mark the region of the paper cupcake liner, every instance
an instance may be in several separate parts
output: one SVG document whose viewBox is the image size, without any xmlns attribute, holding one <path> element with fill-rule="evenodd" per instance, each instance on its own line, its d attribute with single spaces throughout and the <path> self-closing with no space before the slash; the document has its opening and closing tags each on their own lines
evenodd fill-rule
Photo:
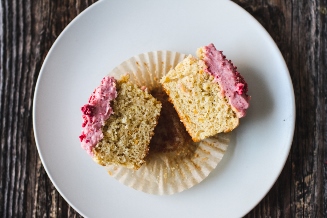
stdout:
<svg viewBox="0 0 327 218">
<path fill-rule="evenodd" d="M 164 195 L 168 195 L 180 192 L 190 188 L 204 180 L 216 167 L 222 158 L 229 144 L 229 134 L 219 134 L 196 143 L 192 141 L 185 129 L 173 107 L 168 101 L 168 97 L 163 91 L 159 82 L 162 76 L 184 59 L 186 55 L 180 53 L 168 51 L 154 51 L 135 56 L 125 61 L 114 69 L 109 75 L 119 79 L 122 75 L 129 74 L 130 80 L 140 86 L 146 86 L 150 92 L 162 102 L 163 106 L 161 116 L 154 135 L 151 141 L 149 154 L 146 159 L 146 163 L 136 170 L 114 165 L 106 166 L 109 174 L 116 179 L 125 185 L 149 194 Z"/>
</svg>

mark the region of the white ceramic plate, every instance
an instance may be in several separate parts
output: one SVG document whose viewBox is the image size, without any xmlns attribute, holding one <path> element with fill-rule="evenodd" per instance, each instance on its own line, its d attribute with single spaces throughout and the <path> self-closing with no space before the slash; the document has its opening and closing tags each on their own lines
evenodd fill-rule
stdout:
<svg viewBox="0 0 327 218">
<path fill-rule="evenodd" d="M 293 136 L 295 120 L 295 107 L 293 90 L 289 73 L 282 56 L 271 38 L 260 24 L 244 10 L 231 1 L 164 0 L 160 1 L 144 0 L 135 1 L 131 0 L 110 1 L 104 0 L 98 2 L 79 15 L 62 33 L 52 47 L 41 69 L 36 88 L 33 108 L 35 136 L 40 157 L 49 176 L 61 195 L 82 215 L 89 217 L 241 217 L 251 210 L 267 193 L 278 177 L 288 156 Z M 120 63 L 134 55 L 149 51 L 160 50 L 168 50 L 194 54 L 197 48 L 212 43 L 234 62 L 249 84 L 249 92 L 252 97 L 251 106 L 246 117 L 241 120 L 241 125 L 234 131 L 231 144 L 222 161 L 205 181 L 186 191 L 170 196 L 156 196 L 143 193 L 125 186 L 109 176 L 105 170 L 92 161 L 85 151 L 81 149 L 78 137 L 81 130 L 81 115 L 80 108 L 87 100 L 90 94 L 104 76 Z"/>
</svg>

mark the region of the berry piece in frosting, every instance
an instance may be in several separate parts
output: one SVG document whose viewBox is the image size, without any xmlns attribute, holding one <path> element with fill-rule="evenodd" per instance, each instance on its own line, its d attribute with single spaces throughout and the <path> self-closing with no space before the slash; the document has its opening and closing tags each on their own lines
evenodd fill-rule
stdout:
<svg viewBox="0 0 327 218">
<path fill-rule="evenodd" d="M 94 115 L 96 107 L 92 105 L 88 104 L 84 105 L 81 109 L 81 110 L 85 116 L 86 115 L 92 117 Z"/>
</svg>

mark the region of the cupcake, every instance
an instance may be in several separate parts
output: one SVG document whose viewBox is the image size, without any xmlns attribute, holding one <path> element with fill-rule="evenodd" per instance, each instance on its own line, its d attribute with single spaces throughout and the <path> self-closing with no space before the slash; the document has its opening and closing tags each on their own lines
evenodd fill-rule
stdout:
<svg viewBox="0 0 327 218">
<path fill-rule="evenodd" d="M 130 81 L 139 87 L 146 86 L 149 93 L 162 103 L 162 107 L 159 119 L 154 131 L 155 133 L 151 139 L 148 154 L 145 158 L 144 164 L 137 170 L 116 164 L 106 165 L 106 168 L 109 174 L 123 184 L 132 188 L 146 193 L 160 195 L 168 195 L 177 193 L 188 189 L 203 181 L 216 167 L 223 157 L 229 143 L 230 134 L 223 133 L 209 137 L 198 142 L 194 142 L 184 126 L 173 105 L 168 100 L 169 98 L 159 81 L 163 77 L 180 62 L 184 60 L 187 56 L 178 52 L 164 51 L 154 51 L 134 56 L 125 61 L 112 70 L 109 75 L 117 78 L 127 73 L 130 75 Z"/>
<path fill-rule="evenodd" d="M 101 83 L 90 96 L 88 103 L 81 107 L 83 121 L 82 126 L 83 130 L 79 137 L 83 148 L 88 152 L 97 163 L 104 166 L 111 165 L 120 166 L 136 170 L 144 164 L 146 155 L 148 154 L 150 141 L 154 133 L 154 129 L 157 124 L 161 108 L 161 103 L 155 99 L 152 95 L 148 93 L 146 87 L 139 87 L 129 81 L 129 76 L 126 75 L 117 80 L 113 77 L 107 76 L 102 79 Z"/>
<path fill-rule="evenodd" d="M 197 52 L 198 59 L 190 55 L 178 64 L 175 68 L 170 70 L 160 81 L 164 89 L 177 112 L 187 131 L 195 142 L 199 141 L 223 132 L 229 132 L 236 128 L 239 124 L 239 118 L 244 117 L 249 106 L 250 96 L 247 94 L 248 86 L 244 79 L 230 60 L 226 59 L 222 52 L 217 50 L 213 44 L 208 44 L 210 45 L 199 48 Z"/>
</svg>

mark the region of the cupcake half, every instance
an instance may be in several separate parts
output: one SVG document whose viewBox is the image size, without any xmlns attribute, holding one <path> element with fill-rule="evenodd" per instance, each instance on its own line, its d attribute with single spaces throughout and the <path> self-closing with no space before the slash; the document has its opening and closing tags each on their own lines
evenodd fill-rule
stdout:
<svg viewBox="0 0 327 218">
<path fill-rule="evenodd" d="M 222 132 L 229 132 L 236 128 L 239 124 L 239 118 L 244 117 L 249 106 L 248 86 L 244 79 L 230 60 L 227 60 L 221 51 L 216 50 L 213 44 L 208 44 L 210 45 L 199 48 L 197 52 L 198 59 L 190 55 L 178 64 L 175 68 L 170 70 L 160 81 L 165 91 L 168 95 L 185 127 L 195 142 L 199 141 Z"/>
<path fill-rule="evenodd" d="M 144 164 L 146 155 L 148 154 L 150 141 L 154 133 L 154 129 L 157 124 L 161 108 L 161 103 L 155 99 L 152 95 L 148 93 L 145 87 L 139 87 L 129 81 L 129 76 L 123 76 L 118 81 L 113 77 L 106 76 L 102 80 L 100 86 L 96 88 L 90 97 L 88 103 L 81 108 L 82 112 L 83 122 L 82 126 L 83 128 L 80 138 L 82 146 L 93 158 L 96 162 L 103 166 L 112 165 L 116 165 L 134 169 L 138 169 Z"/>
</svg>

